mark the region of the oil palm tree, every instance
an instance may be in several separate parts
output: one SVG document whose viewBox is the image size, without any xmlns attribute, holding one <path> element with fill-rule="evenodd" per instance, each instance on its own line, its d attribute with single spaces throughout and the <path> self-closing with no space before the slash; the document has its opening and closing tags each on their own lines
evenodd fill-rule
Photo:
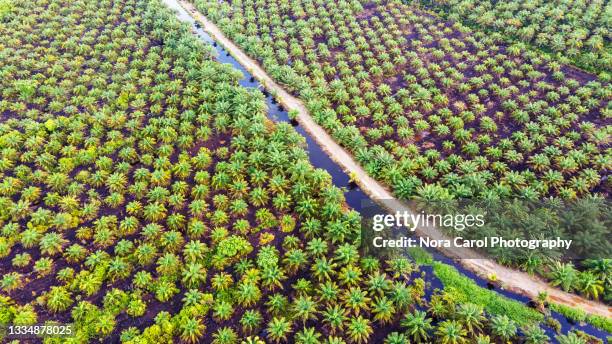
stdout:
<svg viewBox="0 0 612 344">
<path fill-rule="evenodd" d="M 285 342 L 288 340 L 288 336 L 292 330 L 292 326 L 291 322 L 287 320 L 283 317 L 278 318 L 274 317 L 268 325 L 267 330 L 267 335 L 272 341 L 276 343 Z"/>
<path fill-rule="evenodd" d="M 255 332 L 260 326 L 263 320 L 263 318 L 259 311 L 255 310 L 248 310 L 241 316 L 240 323 L 242 327 L 243 332 L 247 333 L 247 334 Z"/>
<path fill-rule="evenodd" d="M 515 322 L 506 315 L 497 315 L 491 319 L 490 325 L 493 334 L 498 337 L 504 340 L 509 340 L 515 336 L 517 332 L 517 328 Z"/>
<path fill-rule="evenodd" d="M 463 343 L 467 342 L 467 331 L 458 321 L 452 320 L 446 320 L 438 324 L 436 331 L 436 337 L 440 343 L 449 344 L 454 344 Z"/>
<path fill-rule="evenodd" d="M 293 302 L 292 308 L 295 318 L 300 319 L 304 325 L 308 320 L 315 320 L 318 312 L 316 302 L 309 296 L 298 296 Z"/>
<path fill-rule="evenodd" d="M 474 335 L 482 330 L 482 326 L 484 321 L 486 320 L 483 314 L 483 310 L 480 306 L 470 303 L 460 304 L 457 314 L 458 319 L 468 332 L 469 333 Z"/>
<path fill-rule="evenodd" d="M 191 317 L 188 317 L 181 322 L 180 327 L 180 338 L 184 341 L 190 343 L 195 343 L 199 341 L 204 335 L 206 330 L 206 326 L 202 323 L 200 319 Z"/>
<path fill-rule="evenodd" d="M 525 338 L 525 342 L 531 344 L 540 344 L 547 343 L 549 342 L 549 338 L 541 328 L 537 326 L 531 326 L 525 329 L 524 328 Z"/>
<path fill-rule="evenodd" d="M 557 341 L 561 344 L 586 344 L 587 340 L 579 336 L 574 332 L 569 332 L 568 334 L 564 335 L 560 335 L 556 336 Z"/>
<path fill-rule="evenodd" d="M 319 337 L 320 338 L 321 337 L 321 333 L 317 332 L 314 327 L 307 327 L 302 330 L 296 333 L 294 337 L 295 342 L 299 344 L 311 344 L 320 343 Z"/>
<path fill-rule="evenodd" d="M 373 332 L 373 329 L 371 325 L 369 320 L 360 316 L 356 316 L 358 317 L 349 318 L 347 329 L 347 332 L 350 342 L 355 343 L 367 343 L 369 339 Z"/>
<path fill-rule="evenodd" d="M 410 312 L 406 313 L 405 318 L 401 320 L 400 325 L 406 329 L 409 336 L 415 341 L 419 343 L 422 342 L 427 341 L 430 335 L 429 333 L 433 328 L 432 324 L 431 326 L 432 319 L 428 318 L 425 312 L 418 310 L 413 311 L 415 312 Z"/>
</svg>

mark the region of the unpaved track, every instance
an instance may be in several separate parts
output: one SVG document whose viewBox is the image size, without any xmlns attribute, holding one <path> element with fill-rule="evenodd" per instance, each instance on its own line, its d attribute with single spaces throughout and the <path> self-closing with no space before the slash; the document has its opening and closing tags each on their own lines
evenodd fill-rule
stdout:
<svg viewBox="0 0 612 344">
<path fill-rule="evenodd" d="M 303 103 L 298 99 L 287 92 L 269 76 L 257 62 L 245 54 L 242 50 L 223 34 L 221 30 L 196 9 L 192 4 L 182 0 L 178 0 L 179 4 L 195 19 L 201 24 L 203 29 L 214 39 L 219 43 L 265 87 L 270 93 L 276 93 L 276 99 L 287 109 L 293 109 L 299 112 L 297 120 L 302 126 L 331 158 L 346 171 L 350 172 L 363 191 L 374 200 L 386 200 L 380 204 L 392 213 L 408 211 L 413 212 L 408 206 L 396 200 L 391 192 L 381 184 L 369 176 L 347 151 L 334 141 L 328 133 L 312 119 Z M 470 251 L 469 256 L 475 258 L 458 260 L 464 267 L 485 278 L 492 275 L 496 276 L 497 280 L 506 289 L 534 299 L 542 291 L 548 292 L 550 301 L 560 304 L 581 309 L 590 314 L 612 317 L 612 307 L 551 287 L 548 283 L 537 277 L 501 265 L 492 260 Z M 445 237 L 436 227 L 417 228 L 417 235 L 428 236 L 433 239 L 441 239 Z M 466 257 L 466 252 L 458 252 L 452 249 L 443 249 L 443 253 L 451 258 Z"/>
</svg>

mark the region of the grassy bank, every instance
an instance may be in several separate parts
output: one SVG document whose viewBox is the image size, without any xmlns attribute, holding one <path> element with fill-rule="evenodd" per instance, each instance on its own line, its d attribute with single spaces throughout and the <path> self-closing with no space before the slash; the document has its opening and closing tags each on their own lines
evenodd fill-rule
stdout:
<svg viewBox="0 0 612 344">
<path fill-rule="evenodd" d="M 519 324 L 524 325 L 534 322 L 538 322 L 543 320 L 543 315 L 519 302 L 511 300 L 493 291 L 488 290 L 479 286 L 469 278 L 462 275 L 453 267 L 443 263 L 438 262 L 434 262 L 433 265 L 434 272 L 444 285 L 447 292 L 452 293 L 458 302 L 469 302 L 481 305 L 490 314 L 504 314 Z"/>
<path fill-rule="evenodd" d="M 566 317 L 577 322 L 583 322 L 583 321 L 592 325 L 595 327 L 606 331 L 612 333 L 612 319 L 600 316 L 594 315 L 590 315 L 579 309 L 574 308 L 558 304 L 551 304 L 550 309 L 561 314 Z"/>
</svg>

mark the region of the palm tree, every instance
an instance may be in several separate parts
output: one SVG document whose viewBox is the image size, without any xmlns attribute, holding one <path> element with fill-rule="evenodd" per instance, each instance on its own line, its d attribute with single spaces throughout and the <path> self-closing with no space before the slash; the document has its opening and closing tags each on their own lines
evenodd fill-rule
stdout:
<svg viewBox="0 0 612 344">
<path fill-rule="evenodd" d="M 392 302 L 384 296 L 383 297 L 375 299 L 374 306 L 372 309 L 372 313 L 374 314 L 374 319 L 378 321 L 382 324 L 390 323 L 393 319 L 396 311 Z"/>
<path fill-rule="evenodd" d="M 410 305 L 411 305 L 413 300 L 412 295 L 411 288 L 408 287 L 405 282 L 399 281 L 395 281 L 391 289 L 390 293 L 390 297 L 394 304 L 397 309 L 403 311 L 407 310 Z"/>
<path fill-rule="evenodd" d="M 182 275 L 182 282 L 186 287 L 191 288 L 196 288 L 202 283 L 206 281 L 206 270 L 201 264 L 197 263 L 188 263 L 183 270 Z"/>
<path fill-rule="evenodd" d="M 491 319 L 491 325 L 492 333 L 497 336 L 506 341 L 507 341 L 514 337 L 517 332 L 517 328 L 515 323 L 506 315 L 497 315 Z"/>
<path fill-rule="evenodd" d="M 475 343 L 478 344 L 491 344 L 492 342 L 489 336 L 488 335 L 480 334 L 475 338 Z"/>
<path fill-rule="evenodd" d="M 249 282 L 244 282 L 239 284 L 237 290 L 237 294 L 238 302 L 243 306 L 251 306 L 258 302 L 261 297 L 261 292 L 255 283 Z"/>
<path fill-rule="evenodd" d="M 457 314 L 458 319 L 468 332 L 474 335 L 482 330 L 482 323 L 486 320 L 483 314 L 483 310 L 480 306 L 470 303 L 460 304 Z"/>
<path fill-rule="evenodd" d="M 268 290 L 272 291 L 278 288 L 283 288 L 282 282 L 287 278 L 282 268 L 276 265 L 270 265 L 272 266 L 267 266 L 263 268 L 262 273 L 262 286 L 266 287 Z"/>
<path fill-rule="evenodd" d="M 94 326 L 95 331 L 98 336 L 103 337 L 108 336 L 114 330 L 116 323 L 115 317 L 111 314 L 107 313 L 104 313 L 97 317 Z"/>
<path fill-rule="evenodd" d="M 344 329 L 344 324 L 347 319 L 346 314 L 347 316 L 347 311 L 338 305 L 334 305 L 332 306 L 328 306 L 325 311 L 322 312 L 322 320 L 325 327 L 329 329 L 330 333 L 333 334 Z"/>
<path fill-rule="evenodd" d="M 574 332 L 569 332 L 568 334 L 564 335 L 560 335 L 556 336 L 557 341 L 561 344 L 586 344 L 587 340 L 579 336 Z"/>
<path fill-rule="evenodd" d="M 274 314 L 272 315 L 277 315 L 281 314 L 286 311 L 289 303 L 286 296 L 283 295 L 278 293 L 274 293 L 276 294 L 271 295 L 266 303 L 267 308 L 269 313 Z"/>
<path fill-rule="evenodd" d="M 234 330 L 232 328 L 228 327 L 223 327 L 216 331 L 213 335 L 213 339 L 212 343 L 215 344 L 234 344 L 238 343 L 238 336 Z"/>
<path fill-rule="evenodd" d="M 28 325 L 32 325 L 36 323 L 38 317 L 32 305 L 27 305 L 19 307 L 15 310 L 15 315 L 12 323 L 18 326 Z"/>
<path fill-rule="evenodd" d="M 612 284 L 612 259 L 589 259 L 583 263 L 586 268 L 597 276 L 602 280 L 609 281 L 605 283 Z"/>
<path fill-rule="evenodd" d="M 211 284 L 213 288 L 217 291 L 227 291 L 231 286 L 234 282 L 232 276 L 229 274 L 225 272 L 221 272 L 216 274 L 211 278 Z"/>
<path fill-rule="evenodd" d="M 357 287 L 351 287 L 343 293 L 341 297 L 344 303 L 348 310 L 358 316 L 362 311 L 368 311 L 370 308 L 369 304 L 371 300 L 367 295 L 365 291 Z"/>
<path fill-rule="evenodd" d="M 316 319 L 316 314 L 318 313 L 316 305 L 316 302 L 312 300 L 310 296 L 303 296 L 303 295 L 296 298 L 293 302 L 292 308 L 294 316 L 302 321 L 303 325 L 309 320 Z"/>
<path fill-rule="evenodd" d="M 326 257 L 316 258 L 314 265 L 312 265 L 311 269 L 313 276 L 317 278 L 318 281 L 329 280 L 333 276 L 334 270 L 337 265 L 333 263 L 327 261 Z"/>
<path fill-rule="evenodd" d="M 386 337 L 384 341 L 384 344 L 409 344 L 410 342 L 407 336 L 402 333 L 396 332 L 390 332 Z"/>
<path fill-rule="evenodd" d="M 431 324 L 432 319 L 429 319 L 424 311 L 416 310 L 411 313 L 406 313 L 405 317 L 401 320 L 400 325 L 407 329 L 407 333 L 417 342 L 422 342 L 427 341 L 429 337 L 429 332 L 434 328 Z"/>
<path fill-rule="evenodd" d="M 548 337 L 545 333 L 543 329 L 542 330 L 539 326 L 533 325 L 524 329 L 525 338 L 525 342 L 528 344 L 542 344 L 550 342 Z"/>
<path fill-rule="evenodd" d="M 586 296 L 597 300 L 604 290 L 603 282 L 596 276 L 590 271 L 586 271 L 581 273 L 580 274 L 578 283 L 580 291 Z"/>
<path fill-rule="evenodd" d="M 564 263 L 556 261 L 551 266 L 551 270 L 549 277 L 551 281 L 551 285 L 556 286 L 560 286 L 563 290 L 568 291 L 572 290 L 575 288 L 577 281 L 577 273 L 572 264 L 570 263 Z"/>
<path fill-rule="evenodd" d="M 274 317 L 270 322 L 267 328 L 268 337 L 276 343 L 285 342 L 288 340 L 287 336 L 292 330 L 292 326 L 291 322 L 287 320 L 283 317 L 278 318 Z"/>
<path fill-rule="evenodd" d="M 9 293 L 12 291 L 22 287 L 22 275 L 19 273 L 14 271 L 7 274 L 5 274 L 0 282 L 0 288 L 7 293 Z"/>
<path fill-rule="evenodd" d="M 347 332 L 349 339 L 352 343 L 366 343 L 369 339 L 373 332 L 371 325 L 369 320 L 360 315 L 355 318 L 350 318 L 348 323 Z"/>
<path fill-rule="evenodd" d="M 295 343 L 300 344 L 315 344 L 320 343 L 319 339 L 321 335 L 319 332 L 316 332 L 315 328 L 311 327 L 306 327 L 308 328 L 305 328 L 301 331 L 297 332 L 294 337 Z"/>
<path fill-rule="evenodd" d="M 159 281 L 155 287 L 155 295 L 157 299 L 161 302 L 165 302 L 171 299 L 175 294 L 179 292 L 174 283 L 167 280 Z"/>
<path fill-rule="evenodd" d="M 200 319 L 191 317 L 187 317 L 181 321 L 179 326 L 180 328 L 180 338 L 184 341 L 190 343 L 194 343 L 198 342 L 205 332 L 206 326 L 202 323 Z"/>
<path fill-rule="evenodd" d="M 463 343 L 467 342 L 466 335 L 467 337 L 467 330 L 458 322 L 454 320 L 446 320 L 437 325 L 436 335 L 440 343 L 447 344 L 456 344 Z"/>
<path fill-rule="evenodd" d="M 242 326 L 242 331 L 248 334 L 256 332 L 263 320 L 263 318 L 258 310 L 246 310 L 239 322 Z"/>
</svg>

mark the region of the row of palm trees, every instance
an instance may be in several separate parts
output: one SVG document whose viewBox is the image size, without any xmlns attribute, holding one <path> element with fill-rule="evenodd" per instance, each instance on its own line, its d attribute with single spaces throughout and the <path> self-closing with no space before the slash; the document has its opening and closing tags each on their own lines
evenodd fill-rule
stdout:
<svg viewBox="0 0 612 344">
<path fill-rule="evenodd" d="M 582 72 L 571 70 L 550 57 L 516 45 L 506 46 L 499 34 L 488 35 L 455 22 L 447 22 L 417 7 L 391 2 L 256 1 L 224 2 L 199 0 L 194 4 L 248 53 L 257 58 L 272 76 L 303 98 L 311 114 L 341 144 L 349 149 L 369 174 L 391 186 L 398 198 L 431 201 L 470 198 L 493 200 L 517 197 L 533 201 L 552 196 L 572 201 L 597 192 L 607 198 L 610 187 L 607 171 L 612 166 L 606 145 L 608 106 L 612 93 L 610 85 Z M 592 297 L 608 294 L 609 282 L 587 271 L 582 282 L 575 282 L 572 288 Z M 512 265 L 528 264 L 530 271 L 546 275 L 555 265 L 548 266 L 543 259 L 521 254 L 502 261 Z M 577 232 L 599 233 L 597 224 Z"/>
<path fill-rule="evenodd" d="M 71 66 L 76 72 L 63 74 L 59 67 L 93 53 L 87 46 L 43 59 L 40 74 L 19 72 L 19 68 L 31 71 L 22 57 L 26 50 L 12 50 L 4 68 L 4 108 L 12 111 L 21 106 L 31 110 L 18 112 L 0 127 L 3 182 L 0 192 L 1 254 L 7 261 L 0 287 L 4 296 L 0 310 L 4 322 L 22 325 L 71 317 L 76 333 L 65 342 L 84 343 L 98 338 L 126 342 L 180 340 L 193 343 L 212 336 L 217 343 L 236 343 L 238 334 L 250 334 L 265 326 L 270 329 L 270 339 L 279 340 L 293 332 L 293 325 L 283 332 L 280 314 L 293 314 L 288 321 L 305 324 L 320 314 L 319 303 L 327 305 L 331 327 L 345 329 L 353 342 L 367 342 L 375 328 L 365 315 L 371 299 L 376 301 L 375 315 L 382 324 L 399 314 L 394 307 L 408 308 L 413 294 L 420 299 L 424 283 L 413 288 L 399 278 L 412 269 L 405 259 L 389 266 L 390 278 L 375 259 L 362 259 L 353 242 L 358 238 L 359 214 L 345 208 L 342 191 L 332 185 L 330 175 L 311 166 L 301 145 L 304 140 L 287 124 L 274 125 L 266 118 L 263 94 L 237 87 L 238 73 L 207 59 L 206 49 L 189 39 L 190 33 L 156 3 L 125 1 L 122 12 L 107 2 L 93 4 L 55 2 L 44 8 L 32 3 L 19 14 L 34 13 L 49 19 L 25 36 L 19 21 L 12 22 L 10 37 L 37 38 L 42 34 L 51 36 L 58 20 L 83 18 L 86 27 L 94 23 L 98 11 L 111 37 L 125 34 L 114 26 L 125 27 L 128 37 L 143 32 L 150 36 L 134 54 L 144 58 L 119 58 L 118 45 L 96 45 L 102 57 L 126 66 L 115 70 L 100 66 L 84 74 L 99 75 L 101 80 L 81 77 L 82 65 Z M 154 317 L 155 324 L 146 328 L 127 328 L 131 318 L 149 321 Z M 55 104 L 55 94 L 72 94 L 85 96 L 64 104 Z M 99 91 L 108 80 L 122 80 L 136 79 L 137 86 L 109 84 L 106 92 Z M 300 340 L 311 340 L 321 335 L 307 328 L 299 333 Z M 48 77 L 56 73 L 66 80 L 52 90 Z M 80 27 L 65 26 L 57 34 L 75 35 Z M 25 290 L 27 304 L 13 302 Z M 211 321 L 220 324 L 218 331 L 206 331 Z M 90 108 L 79 102 L 88 97 L 94 98 Z M 79 110 L 68 116 L 62 116 L 70 106 Z M 391 302 L 391 283 L 396 284 L 395 300 Z M 90 38 L 108 41 L 103 34 L 95 33 Z M 240 327 L 229 327 L 233 320 L 239 320 Z M 60 17 L 60 5 L 69 9 Z M 42 284 L 42 291 L 32 289 Z"/>
<path fill-rule="evenodd" d="M 201 44 L 158 2 L 131 1 L 87 3 L 58 1 L 43 5 L 31 3 L 19 10 L 1 44 L 8 47 L 21 40 L 27 42 L 22 49 L 8 49 L 0 65 L 3 78 L 2 111 L 12 117 L 0 126 L 2 188 L 0 192 L 1 256 L 11 262 L 3 268 L 2 293 L 13 297 L 37 284 L 44 288 L 27 296 L 27 304 L 19 305 L 7 298 L 1 309 L 3 322 L 25 325 L 72 316 L 78 333 L 68 342 L 83 343 L 96 337 L 117 339 L 124 324 L 121 317 L 143 318 L 144 322 L 157 315 L 149 310 L 155 304 L 176 314 L 172 301 L 184 294 L 185 310 L 175 317 L 183 319 L 180 331 L 161 331 L 193 342 L 204 334 L 203 320 L 211 315 L 201 309 L 212 294 L 211 285 L 223 285 L 234 265 L 283 233 L 296 230 L 297 218 L 308 219 L 303 226 L 309 238 L 328 230 L 330 244 L 353 240 L 360 216 L 344 209 L 342 192 L 331 185 L 330 175 L 311 166 L 302 147 L 303 139 L 288 125 L 273 125 L 267 118 L 264 95 L 238 87 L 239 72 L 210 60 L 209 48 Z M 263 269 L 262 286 L 278 290 L 285 278 L 278 268 Z M 259 285 L 241 283 L 245 305 L 251 305 L 250 292 L 258 293 Z M 214 312 L 223 318 L 228 310 L 220 300 Z M 155 320 L 168 322 L 173 315 L 161 311 Z M 320 238 L 314 246 L 326 248 L 328 243 Z M 124 338 L 142 329 L 126 329 Z M 60 43 L 72 36 L 82 39 Z"/>
<path fill-rule="evenodd" d="M 542 48 L 550 50 L 566 59 L 572 60 L 579 65 L 593 70 L 602 72 L 603 77 L 609 78 L 609 71 L 612 64 L 611 56 L 609 51 L 610 39 L 609 32 L 610 28 L 609 21 L 606 16 L 612 7 L 604 1 L 560 1 L 552 3 L 542 1 L 530 2 L 520 0 L 499 2 L 487 1 L 456 1 L 439 1 L 423 2 L 424 5 L 442 9 L 449 14 L 451 19 L 494 31 Z"/>
<path fill-rule="evenodd" d="M 278 12 L 275 6 L 250 1 L 237 4 L 198 2 L 204 11 L 247 51 L 259 59 L 275 78 L 285 83 L 304 98 L 314 118 L 333 133 L 339 142 L 352 150 L 369 173 L 395 187 L 402 198 L 418 195 L 415 188 L 401 187 L 407 176 L 416 175 L 424 183 L 439 183 L 457 197 L 478 196 L 485 190 L 495 190 L 503 196 L 506 192 L 531 198 L 554 194 L 570 199 L 600 189 L 604 172 L 610 162 L 600 145 L 606 131 L 599 125 L 609 112 L 605 105 L 610 98 L 610 86 L 597 82 L 583 83 L 566 76 L 566 69 L 549 58 L 523 49 L 498 45 L 499 38 L 489 37 L 457 24 L 447 24 L 431 16 L 419 15 L 419 10 L 394 3 L 381 3 L 366 21 L 358 15 L 363 5 L 306 2 L 289 5 L 279 1 L 278 8 L 290 7 L 284 12 Z M 464 178 L 475 173 L 480 174 L 476 191 Z M 286 19 L 296 12 L 302 16 L 294 22 Z M 506 188 L 493 185 L 492 180 L 502 180 Z M 249 23 L 258 30 L 243 30 Z"/>
</svg>

